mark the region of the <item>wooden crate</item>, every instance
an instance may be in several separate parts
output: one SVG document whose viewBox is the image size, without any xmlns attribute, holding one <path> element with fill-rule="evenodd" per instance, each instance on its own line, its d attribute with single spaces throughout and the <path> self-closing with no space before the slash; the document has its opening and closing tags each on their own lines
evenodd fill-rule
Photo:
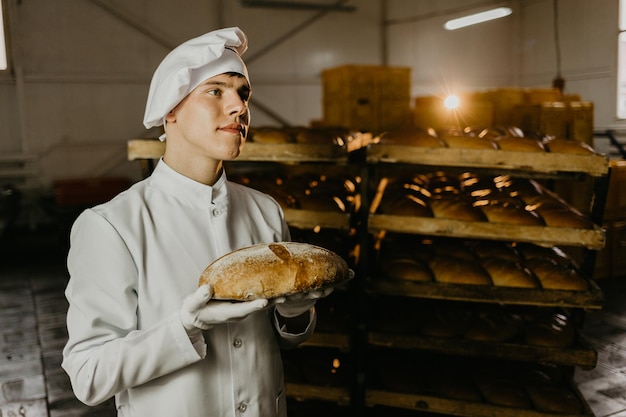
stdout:
<svg viewBox="0 0 626 417">
<path fill-rule="evenodd" d="M 562 102 L 544 102 L 539 105 L 539 123 L 538 130 L 545 134 L 559 138 L 568 138 L 568 122 L 569 116 L 567 103 Z"/>
<path fill-rule="evenodd" d="M 410 104 L 411 68 L 405 67 L 344 65 L 322 71 L 323 101 L 323 117 L 325 125 L 343 127 L 360 131 L 379 133 L 382 131 L 402 126 L 410 122 Z"/>
<path fill-rule="evenodd" d="M 612 233 L 610 247 L 611 245 L 611 277 L 615 278 L 622 277 L 626 277 L 626 221 L 612 223 Z"/>
<path fill-rule="evenodd" d="M 545 102 L 559 102 L 563 100 L 563 96 L 560 90 L 556 88 L 530 88 L 524 91 L 524 102 L 528 104 L 541 104 Z"/>
<path fill-rule="evenodd" d="M 337 99 L 325 100 L 323 112 L 325 125 L 330 126 L 342 127 L 364 132 L 375 132 L 378 128 L 377 122 L 378 118 L 378 103 L 372 100 L 363 98 L 365 99 Z"/>
<path fill-rule="evenodd" d="M 593 147 L 594 143 L 594 106 L 593 102 L 585 101 L 572 101 L 568 103 L 568 137 L 588 144 Z"/>
<path fill-rule="evenodd" d="M 613 160 L 608 162 L 611 170 L 611 174 L 609 182 L 608 194 L 607 196 L 604 215 L 604 220 L 607 221 L 626 218 L 626 160 Z"/>
<path fill-rule="evenodd" d="M 500 88 L 485 92 L 480 95 L 482 97 L 493 104 L 494 110 L 494 125 L 509 125 L 514 124 L 512 121 L 513 109 L 517 106 L 523 104 L 525 101 L 525 90 L 522 88 L 517 88 L 512 87 L 508 88 Z"/>
<path fill-rule="evenodd" d="M 325 99 L 350 98 L 361 99 L 366 98 L 373 101 L 386 100 L 409 99 L 411 86 L 411 67 L 368 66 L 356 65 L 347 65 L 338 67 L 322 70 L 322 86 Z"/>
</svg>

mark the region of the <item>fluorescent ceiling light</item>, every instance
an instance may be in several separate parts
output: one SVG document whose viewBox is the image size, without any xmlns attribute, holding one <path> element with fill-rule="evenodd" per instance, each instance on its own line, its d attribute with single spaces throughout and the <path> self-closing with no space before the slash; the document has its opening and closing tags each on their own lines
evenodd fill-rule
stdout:
<svg viewBox="0 0 626 417">
<path fill-rule="evenodd" d="M 506 7 L 502 7 L 478 13 L 447 21 L 444 25 L 444 28 L 448 30 L 453 30 L 472 25 L 507 16 L 511 14 L 512 10 Z"/>
</svg>

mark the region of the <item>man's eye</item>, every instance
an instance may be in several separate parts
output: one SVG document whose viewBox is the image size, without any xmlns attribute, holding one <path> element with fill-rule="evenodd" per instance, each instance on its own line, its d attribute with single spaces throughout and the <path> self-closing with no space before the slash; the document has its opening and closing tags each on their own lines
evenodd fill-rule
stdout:
<svg viewBox="0 0 626 417">
<path fill-rule="evenodd" d="M 212 89 L 208 91 L 208 94 L 216 96 L 219 96 L 221 93 L 219 89 Z"/>
</svg>

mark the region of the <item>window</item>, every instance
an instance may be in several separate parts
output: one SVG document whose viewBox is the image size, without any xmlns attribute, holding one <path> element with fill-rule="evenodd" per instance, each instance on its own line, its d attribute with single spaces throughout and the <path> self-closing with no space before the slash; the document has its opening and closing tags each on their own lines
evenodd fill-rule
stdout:
<svg viewBox="0 0 626 417">
<path fill-rule="evenodd" d="M 620 0 L 619 21 L 618 50 L 618 61 L 617 80 L 618 84 L 617 89 L 617 117 L 621 119 L 626 119 L 626 0 Z"/>
<path fill-rule="evenodd" d="M 8 66 L 7 62 L 7 58 L 5 36 L 5 23 L 3 13 L 4 4 L 3 0 L 0 0 L 0 71 L 6 70 Z"/>
</svg>

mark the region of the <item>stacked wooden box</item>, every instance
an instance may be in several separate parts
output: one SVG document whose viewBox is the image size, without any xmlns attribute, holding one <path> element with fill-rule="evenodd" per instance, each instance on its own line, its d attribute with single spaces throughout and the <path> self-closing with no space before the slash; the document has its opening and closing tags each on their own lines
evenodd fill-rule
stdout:
<svg viewBox="0 0 626 417">
<path fill-rule="evenodd" d="M 364 132 L 379 133 L 386 130 L 409 124 L 411 112 L 410 107 L 411 68 L 405 67 L 345 65 L 339 67 L 327 69 L 322 72 L 323 97 L 323 117 L 325 126 L 333 126 L 342 127 Z"/>
</svg>

